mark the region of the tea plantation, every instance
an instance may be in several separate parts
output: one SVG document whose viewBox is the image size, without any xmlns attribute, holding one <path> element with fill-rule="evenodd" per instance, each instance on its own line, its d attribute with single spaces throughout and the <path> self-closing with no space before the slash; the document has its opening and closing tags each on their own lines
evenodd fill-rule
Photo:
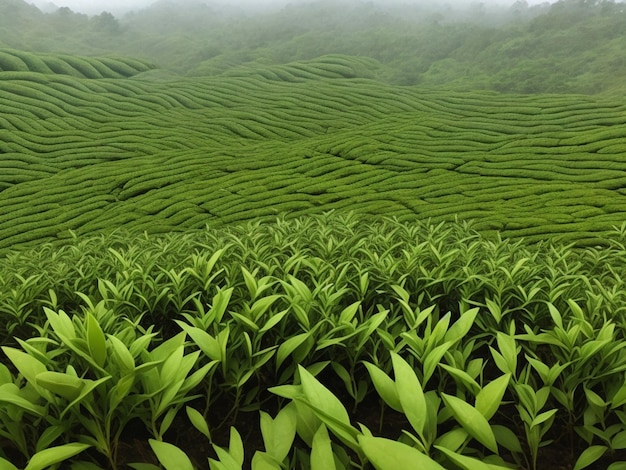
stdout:
<svg viewBox="0 0 626 470">
<path fill-rule="evenodd" d="M 622 98 L 574 95 L 504 95 L 491 92 L 461 92 L 385 85 L 372 78 L 373 60 L 342 56 L 325 56 L 315 60 L 255 69 L 237 68 L 220 77 L 167 79 L 156 70 L 135 73 L 132 78 L 99 78 L 25 70 L 0 72 L 0 205 L 0 250 L 66 236 L 69 229 L 85 235 L 121 226 L 152 232 L 194 229 L 286 214 L 297 216 L 337 209 L 396 216 L 401 220 L 430 218 L 434 220 L 477 219 L 477 228 L 533 241 L 555 236 L 581 244 L 594 243 L 624 219 L 626 103 Z M 115 69 L 101 67 L 102 77 L 110 77 Z M 24 57 L 23 64 L 35 64 L 35 54 Z"/>
<path fill-rule="evenodd" d="M 387 79 L 390 65 L 361 54 L 327 54 L 305 60 L 229 60 L 229 54 L 199 61 L 187 77 L 148 61 L 119 56 L 32 52 L 2 45 L 0 39 L 0 469 L 271 470 L 381 470 L 626 469 L 626 98 L 618 86 L 600 94 L 521 94 L 396 84 Z M 104 13 L 95 20 L 78 17 L 74 20 L 129 35 L 140 34 Z M 40 21 L 72 21 L 67 12 Z M 406 83 L 419 82 L 409 69 L 402 71 Z M 185 44 L 172 32 L 171 46 Z"/>
</svg>

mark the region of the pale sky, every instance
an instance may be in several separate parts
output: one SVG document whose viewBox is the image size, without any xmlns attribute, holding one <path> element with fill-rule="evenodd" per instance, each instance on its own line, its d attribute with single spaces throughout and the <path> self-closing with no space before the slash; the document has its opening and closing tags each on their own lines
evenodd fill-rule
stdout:
<svg viewBox="0 0 626 470">
<path fill-rule="evenodd" d="M 108 11 L 114 14 L 118 14 L 131 10 L 136 10 L 148 6 L 157 0 L 25 0 L 45 10 L 52 3 L 58 7 L 67 7 L 76 12 L 91 14 L 98 14 L 104 11 Z M 257 6 L 269 4 L 287 4 L 294 0 L 219 0 L 216 2 L 208 0 L 207 4 L 217 3 L 246 6 Z M 481 0 L 430 0 L 439 3 L 451 3 L 468 4 L 480 2 Z M 512 5 L 516 0 L 483 0 L 486 3 L 497 3 L 507 5 Z M 527 0 L 529 5 L 544 3 L 547 0 Z M 178 0 L 183 4 L 185 0 Z M 548 0 L 553 3 L 556 0 Z M 193 1 L 198 4 L 198 0 Z"/>
</svg>

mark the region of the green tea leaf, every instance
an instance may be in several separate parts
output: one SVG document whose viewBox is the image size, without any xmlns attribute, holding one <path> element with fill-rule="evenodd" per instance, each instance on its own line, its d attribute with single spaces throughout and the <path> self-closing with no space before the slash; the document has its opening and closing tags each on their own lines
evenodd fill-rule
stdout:
<svg viewBox="0 0 626 470">
<path fill-rule="evenodd" d="M 497 324 L 499 324 L 502 318 L 502 311 L 500 305 L 496 302 L 492 300 L 487 298 L 486 300 L 486 304 L 489 311 L 493 317 L 496 321 Z"/>
<path fill-rule="evenodd" d="M 244 281 L 252 299 L 256 298 L 257 294 L 257 290 L 258 288 L 256 280 L 253 274 L 250 273 L 245 267 L 241 266 L 241 271 L 244 277 Z"/>
<path fill-rule="evenodd" d="M 161 470 L 161 467 L 152 464 L 138 463 L 129 463 L 128 466 L 133 469 L 136 470 Z M 72 470 L 74 470 L 73 467 Z"/>
<path fill-rule="evenodd" d="M 269 330 L 275 326 L 277 324 L 289 313 L 289 309 L 284 310 L 273 315 L 272 315 L 259 331 L 259 333 L 263 333 Z"/>
<path fill-rule="evenodd" d="M 129 350 L 123 342 L 114 335 L 108 335 L 108 340 L 111 347 L 113 351 L 113 355 L 116 359 L 116 362 L 118 366 L 123 373 L 128 373 L 135 370 L 135 362 L 133 357 Z"/>
<path fill-rule="evenodd" d="M 19 470 L 19 469 L 6 459 L 0 457 L 0 468 L 3 470 Z"/>
<path fill-rule="evenodd" d="M 81 379 L 67 374 L 51 371 L 46 371 L 37 375 L 36 378 L 37 384 L 46 389 L 71 401 L 77 398 L 85 385 L 84 381 Z"/>
<path fill-rule="evenodd" d="M 231 311 L 230 314 L 235 320 L 251 329 L 252 331 L 256 332 L 259 330 L 259 326 L 252 320 L 248 318 L 244 315 L 236 312 Z"/>
<path fill-rule="evenodd" d="M 155 348 L 150 351 L 150 355 L 153 360 L 161 361 L 165 361 L 180 347 L 184 346 L 186 337 L 186 332 L 184 331 L 170 338 Z"/>
<path fill-rule="evenodd" d="M 480 385 L 465 371 L 448 365 L 443 363 L 438 364 L 444 369 L 450 373 L 456 380 L 460 382 L 470 391 L 475 394 L 479 393 L 481 389 Z"/>
<path fill-rule="evenodd" d="M 274 420 L 269 415 L 261 410 L 260 426 L 266 451 L 271 456 L 277 461 L 281 462 L 286 458 L 290 451 L 295 437 L 298 417 L 295 404 L 291 403 L 280 410 Z"/>
<path fill-rule="evenodd" d="M 549 312 L 552 319 L 554 323 L 558 328 L 563 329 L 563 326 L 562 317 L 560 313 L 556 307 L 551 303 L 548 303 Z"/>
<path fill-rule="evenodd" d="M 605 446 L 599 445 L 591 446 L 584 450 L 577 460 L 574 466 L 573 470 L 581 470 L 587 467 L 595 462 L 602 457 L 608 448 Z"/>
<path fill-rule="evenodd" d="M 621 449 L 626 449 L 626 430 L 618 432 L 618 433 L 612 438 L 610 447 L 614 450 Z"/>
<path fill-rule="evenodd" d="M 283 362 L 301 345 L 308 339 L 311 337 L 311 332 L 306 332 L 291 337 L 284 341 L 280 346 L 277 352 L 276 357 L 276 369 L 279 369 Z"/>
<path fill-rule="evenodd" d="M 548 411 L 541 413 L 534 418 L 530 424 L 531 428 L 539 425 L 551 419 L 558 410 L 557 409 L 553 409 Z"/>
<path fill-rule="evenodd" d="M 109 414 L 113 413 L 117 408 L 119 404 L 123 402 L 130 392 L 135 382 L 135 374 L 130 372 L 129 374 L 122 376 L 114 386 L 110 389 L 108 393 L 109 401 Z"/>
<path fill-rule="evenodd" d="M 226 450 L 220 447 L 214 445 L 213 447 L 218 457 L 219 461 L 216 461 L 212 459 L 209 459 L 210 466 L 211 470 L 215 469 L 226 470 L 241 470 L 242 468 L 238 461 Z"/>
<path fill-rule="evenodd" d="M 43 307 L 44 311 L 49 322 L 53 330 L 60 338 L 64 338 L 70 340 L 76 337 L 75 329 L 72 321 L 66 313 L 62 309 L 57 313 L 47 307 Z"/>
<path fill-rule="evenodd" d="M 215 322 L 220 323 L 222 319 L 234 290 L 235 289 L 231 287 L 220 291 L 214 296 L 212 306 L 210 312 L 213 317 Z"/>
<path fill-rule="evenodd" d="M 372 465 L 378 470 L 420 469 L 421 470 L 446 470 L 441 465 L 416 449 L 400 442 L 378 437 L 369 437 L 360 435 L 358 439 L 360 445 L 363 451 Z"/>
<path fill-rule="evenodd" d="M 621 385 L 621 386 L 612 398 L 611 401 L 611 408 L 614 409 L 626 404 L 626 383 L 625 383 Z"/>
<path fill-rule="evenodd" d="M 206 356 L 213 360 L 222 361 L 222 353 L 219 341 L 218 340 L 205 331 L 187 324 L 179 320 L 175 320 L 178 325 L 183 329 Z"/>
<path fill-rule="evenodd" d="M 149 444 L 156 455 L 161 465 L 167 470 L 195 470 L 188 456 L 179 448 L 171 444 L 153 439 L 149 439 Z"/>
<path fill-rule="evenodd" d="M 347 425 L 350 425 L 350 418 L 345 408 L 339 399 L 318 381 L 314 377 L 310 372 L 300 365 L 298 367 L 302 385 L 302 389 L 309 403 L 315 408 L 322 411 L 328 415 Z"/>
<path fill-rule="evenodd" d="M 585 386 L 584 390 L 588 403 L 599 408 L 603 409 L 608 405 L 597 393 L 590 389 Z"/>
<path fill-rule="evenodd" d="M 36 444 L 36 452 L 41 451 L 50 447 L 53 442 L 63 434 L 66 430 L 65 426 L 61 425 L 52 425 L 45 429 L 45 430 L 39 437 Z"/>
<path fill-rule="evenodd" d="M 265 314 L 271 305 L 273 305 L 275 301 L 283 296 L 277 294 L 273 294 L 261 298 L 255 301 L 253 305 L 250 308 L 250 315 L 253 322 L 257 322 L 259 318 Z"/>
<path fill-rule="evenodd" d="M 469 434 L 494 453 L 498 452 L 497 442 L 494 434 L 486 418 L 480 412 L 460 398 L 442 393 L 442 398 L 446 406 L 451 412 L 454 417 Z"/>
<path fill-rule="evenodd" d="M 2 349 L 3 351 L 17 369 L 22 376 L 38 390 L 40 390 L 36 380 L 36 376 L 41 373 L 46 372 L 47 370 L 44 364 L 27 354 L 15 348 L 3 346 Z"/>
<path fill-rule="evenodd" d="M 331 431 L 353 450 L 358 450 L 356 439 L 358 432 L 355 428 L 351 426 L 349 416 L 341 401 L 319 382 L 302 366 L 298 364 L 298 369 L 300 376 L 303 391 L 306 399 L 305 404 L 311 407 L 314 412 L 327 426 Z"/>
<path fill-rule="evenodd" d="M 171 426 L 179 410 L 177 406 L 169 409 L 163 418 L 159 427 L 158 436 L 163 436 Z M 158 409 L 157 411 L 155 414 L 158 414 Z"/>
<path fill-rule="evenodd" d="M 453 344 L 451 340 L 436 347 L 429 352 L 423 360 L 423 379 L 424 383 L 423 386 L 425 387 L 436 368 L 440 363 L 441 359 Z"/>
<path fill-rule="evenodd" d="M 358 301 L 343 309 L 339 316 L 339 320 L 338 323 L 350 323 L 356 314 L 361 303 L 362 302 Z"/>
<path fill-rule="evenodd" d="M 103 366 L 106 359 L 106 343 L 105 336 L 97 320 L 91 312 L 87 312 L 86 323 L 86 328 L 87 342 L 90 355 L 99 367 Z"/>
<path fill-rule="evenodd" d="M 466 442 L 469 436 L 467 432 L 461 427 L 455 427 L 455 428 L 438 437 L 434 442 L 439 446 L 444 447 L 452 451 L 456 451 L 462 447 Z"/>
<path fill-rule="evenodd" d="M 252 459 L 251 464 L 251 470 L 282 470 L 281 467 L 272 457 L 265 453 L 260 451 L 256 451 Z"/>
<path fill-rule="evenodd" d="M 32 456 L 24 470 L 43 470 L 57 463 L 62 462 L 78 454 L 91 446 L 87 444 L 77 443 L 71 443 L 49 448 L 41 451 Z"/>
<path fill-rule="evenodd" d="M 379 395 L 387 405 L 395 411 L 402 412 L 402 406 L 398 394 L 395 383 L 388 375 L 373 364 L 364 361 L 364 364 L 367 369 L 376 390 Z"/>
<path fill-rule="evenodd" d="M 391 354 L 395 378 L 396 390 L 404 413 L 414 429 L 422 437 L 426 425 L 427 413 L 427 405 L 422 386 L 417 376 L 412 368 L 402 357 L 397 354 L 392 352 Z"/>
<path fill-rule="evenodd" d="M 336 468 L 332 448 L 331 441 L 327 429 L 325 425 L 321 425 L 313 437 L 313 443 L 310 456 L 311 470 L 335 470 Z"/>
<path fill-rule="evenodd" d="M 184 352 L 184 346 L 180 346 L 170 354 L 162 366 L 160 372 L 160 382 L 159 386 L 170 384 L 173 380 L 180 380 L 179 373 L 181 370 Z"/>
<path fill-rule="evenodd" d="M 512 452 L 519 453 L 523 452 L 519 439 L 515 433 L 510 429 L 504 426 L 500 425 L 492 425 L 492 429 L 499 445 L 503 447 Z"/>
<path fill-rule="evenodd" d="M 231 426 L 230 431 L 229 449 L 229 453 L 238 464 L 242 466 L 244 462 L 244 448 L 242 439 L 239 433 L 235 427 Z"/>
<path fill-rule="evenodd" d="M 479 308 L 473 308 L 463 312 L 455 323 L 449 328 L 444 337 L 444 341 L 447 342 L 455 343 L 465 337 L 471 328 L 479 311 Z"/>
<path fill-rule="evenodd" d="M 466 470 L 510 470 L 509 467 L 499 466 L 485 463 L 480 460 L 454 452 L 444 447 L 438 446 L 433 446 L 442 452 L 456 465 Z"/>
<path fill-rule="evenodd" d="M 95 381 L 89 380 L 84 380 L 85 386 L 81 390 L 79 396 L 66 406 L 66 407 L 62 412 L 59 417 L 61 419 L 72 409 L 77 405 L 90 396 L 93 391 L 101 384 L 107 381 L 113 377 L 108 376 L 102 378 Z"/>
<path fill-rule="evenodd" d="M 513 376 L 516 376 L 517 362 L 517 350 L 516 343 L 514 337 L 498 332 L 496 338 L 499 350 L 506 364 L 508 370 L 504 370 L 505 373 L 509 373 Z"/>
<path fill-rule="evenodd" d="M 206 421 L 203 415 L 195 409 L 189 406 L 186 406 L 186 412 L 189 419 L 193 426 L 210 440 L 211 440 L 210 430 Z"/>
<path fill-rule="evenodd" d="M 35 404 L 22 396 L 18 387 L 12 383 L 8 383 L 6 384 L 0 385 L 0 403 L 9 403 L 17 406 L 37 416 L 44 416 L 46 413 L 46 408 Z"/>
<path fill-rule="evenodd" d="M 488 421 L 494 415 L 499 407 L 510 380 L 512 374 L 505 374 L 497 379 L 493 380 L 480 391 L 476 397 L 475 407 Z"/>
</svg>

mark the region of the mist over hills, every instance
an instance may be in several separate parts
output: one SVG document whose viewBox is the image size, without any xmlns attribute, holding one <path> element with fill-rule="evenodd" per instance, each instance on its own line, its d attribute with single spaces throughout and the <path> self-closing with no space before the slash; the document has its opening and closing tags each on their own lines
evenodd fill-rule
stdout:
<svg viewBox="0 0 626 470">
<path fill-rule="evenodd" d="M 607 1 L 564 0 L 551 4 L 530 5 L 523 1 L 501 4 L 476 3 L 452 8 L 448 3 L 441 6 L 387 4 L 360 1 L 295 3 L 256 14 L 240 6 L 231 7 L 209 2 L 189 2 L 182 8 L 167 0 L 118 17 L 106 12 L 90 16 L 62 8 L 52 13 L 44 13 L 21 0 L 4 0 L 0 5 L 0 46 L 33 51 L 102 56 L 108 54 L 132 56 L 182 75 L 203 76 L 220 74 L 233 67 L 261 64 L 284 64 L 296 60 L 309 60 L 325 54 L 344 54 L 370 57 L 382 63 L 377 78 L 393 84 L 450 87 L 456 89 L 490 89 L 505 92 L 568 92 L 593 93 L 623 88 L 622 79 L 626 72 L 626 39 L 622 33 L 626 28 L 626 14 L 622 3 Z"/>
<path fill-rule="evenodd" d="M 160 232 L 233 224 L 286 212 L 294 216 L 344 209 L 402 217 L 477 218 L 479 228 L 515 237 L 563 236 L 586 244 L 623 220 L 625 111 L 626 17 L 621 2 L 569 0 L 551 4 L 475 5 L 445 13 L 418 4 L 410 8 L 357 1 L 298 3 L 253 15 L 244 9 L 197 1 L 179 9 L 167 0 L 119 18 L 107 12 L 89 16 L 63 8 L 47 14 L 21 0 L 1 0 L 0 17 L 0 201 L 6 212 L 0 218 L 0 250 L 44 239 L 65 239 L 69 230 L 90 234 L 115 226 Z"/>
<path fill-rule="evenodd" d="M 626 467 L 626 76 L 625 5 L 607 0 L 564 0 L 532 6 L 525 2 L 436 7 L 352 0 L 300 2 L 261 10 L 191 1 L 183 7 L 164 0 L 133 13 L 101 12 L 90 15 L 63 8 L 39 9 L 21 0 L 0 0 L 0 354 L 0 469 L 154 469 L 158 460 L 165 468 L 340 469 L 453 468 L 615 470 Z"/>
</svg>

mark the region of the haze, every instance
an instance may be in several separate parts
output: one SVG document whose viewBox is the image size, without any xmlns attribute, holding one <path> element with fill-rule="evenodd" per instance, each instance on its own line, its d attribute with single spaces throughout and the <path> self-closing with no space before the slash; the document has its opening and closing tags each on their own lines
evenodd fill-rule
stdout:
<svg viewBox="0 0 626 470">
<path fill-rule="evenodd" d="M 44 11 L 53 11 L 57 7 L 67 7 L 76 12 L 88 14 L 98 14 L 103 11 L 107 11 L 115 14 L 122 14 L 128 11 L 142 9 L 156 2 L 154 0 L 58 0 L 54 1 L 46 0 L 30 0 L 30 2 Z M 247 8 L 255 8 L 271 6 L 277 7 L 295 2 L 292 0 L 247 0 L 221 1 L 217 1 L 207 1 L 207 3 L 227 4 L 231 6 L 237 5 Z M 456 0 L 448 1 L 422 0 L 426 3 L 443 3 L 466 5 L 474 3 L 489 3 L 502 4 L 506 5 L 515 3 L 515 0 L 488 0 L 483 2 L 479 2 L 475 0 Z M 528 5 L 534 5 L 544 3 L 548 3 L 544 0 L 527 0 Z M 179 4 L 192 3 L 199 3 L 199 0 L 178 0 Z M 403 1 L 400 3 L 414 3 L 411 1 Z M 383 3 L 390 3 L 388 0 Z M 555 0 L 550 0 L 551 4 Z M 302 2 L 306 0 L 298 0 Z"/>
</svg>

